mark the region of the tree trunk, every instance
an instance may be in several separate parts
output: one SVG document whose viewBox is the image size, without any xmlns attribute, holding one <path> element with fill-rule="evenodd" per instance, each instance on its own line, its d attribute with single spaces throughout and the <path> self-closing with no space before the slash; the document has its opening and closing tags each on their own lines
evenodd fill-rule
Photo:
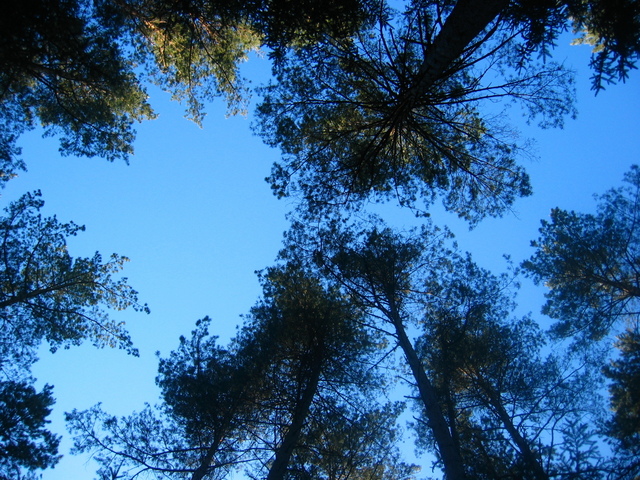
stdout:
<svg viewBox="0 0 640 480">
<path fill-rule="evenodd" d="M 460 57 L 469 45 L 509 4 L 509 0 L 459 0 L 447 18 L 441 30 L 428 50 L 418 73 L 417 82 L 410 91 L 416 98 L 424 94 L 428 89 L 447 69 L 454 61 Z"/>
<path fill-rule="evenodd" d="M 297 403 L 291 423 L 282 442 L 278 448 L 266 480 L 283 480 L 285 476 L 292 453 L 297 444 L 301 432 L 309 413 L 311 405 L 317 391 L 322 368 L 322 361 L 320 355 L 314 355 L 313 363 L 309 382 L 305 388 L 301 397 Z"/>
<path fill-rule="evenodd" d="M 211 464 L 216 453 L 220 445 L 220 441 L 216 440 L 208 449 L 198 468 L 194 472 L 190 480 L 202 480 L 209 471 Z"/>
<path fill-rule="evenodd" d="M 443 463 L 446 480 L 462 480 L 466 478 L 463 461 L 443 414 L 441 406 L 434 387 L 430 381 L 414 348 L 406 333 L 405 329 L 395 304 L 391 302 L 391 309 L 388 313 L 396 332 L 398 342 L 404 353 L 418 387 L 419 393 L 424 406 L 429 425 L 433 434 Z"/>
<path fill-rule="evenodd" d="M 498 394 L 490 386 L 482 385 L 487 392 L 491 406 L 493 407 L 505 428 L 518 448 L 525 464 L 534 475 L 537 480 L 549 480 L 549 477 L 542 466 L 538 458 L 531 449 L 527 440 L 522 436 L 513 423 L 512 419 L 506 411 Z"/>
<path fill-rule="evenodd" d="M 459 0 L 454 7 L 434 41 L 429 47 L 412 86 L 401 97 L 396 116 L 402 118 L 413 109 L 418 99 L 426 94 L 434 83 L 444 75 L 454 61 L 459 58 L 471 43 L 509 4 L 509 0 Z"/>
</svg>

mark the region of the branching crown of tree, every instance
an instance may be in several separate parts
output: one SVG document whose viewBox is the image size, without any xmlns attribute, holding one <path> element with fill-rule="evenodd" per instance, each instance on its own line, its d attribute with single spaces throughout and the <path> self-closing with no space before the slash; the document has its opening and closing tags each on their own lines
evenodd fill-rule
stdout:
<svg viewBox="0 0 640 480">
<path fill-rule="evenodd" d="M 160 361 L 158 384 L 162 391 L 163 404 L 123 419 L 111 418 L 97 406 L 85 412 L 74 411 L 67 417 L 76 436 L 76 450 L 95 452 L 103 474 L 134 478 L 144 473 L 156 478 L 221 478 L 243 468 L 253 477 L 283 479 L 313 471 L 314 478 L 376 480 L 409 479 L 415 468 L 401 462 L 394 441 L 396 437 L 395 420 L 400 411 L 398 405 L 380 406 L 374 392 L 380 393 L 381 383 L 373 356 L 376 346 L 363 330 L 360 309 L 336 289 L 331 289 L 296 265 L 290 263 L 268 269 L 262 276 L 264 298 L 255 306 L 228 348 L 220 348 L 208 332 L 210 319 L 199 320 L 191 339 L 181 338 L 179 348 Z"/>
<path fill-rule="evenodd" d="M 640 231 L 638 227 L 640 216 L 640 169 L 636 165 L 624 176 L 625 185 L 596 198 L 599 202 L 596 214 L 583 214 L 557 208 L 552 210 L 550 221 L 543 220 L 540 230 L 541 237 L 532 243 L 537 252 L 522 265 L 536 282 L 544 282 L 549 289 L 543 312 L 557 320 L 554 330 L 558 336 L 569 336 L 578 333 L 593 339 L 603 338 L 620 319 L 634 324 L 638 321 L 638 300 L 640 296 Z"/>
<path fill-rule="evenodd" d="M 115 278 L 127 259 L 115 254 L 105 263 L 98 252 L 91 258 L 72 258 L 67 249 L 67 239 L 85 228 L 72 223 L 61 223 L 54 217 L 43 218 L 39 212 L 44 203 L 39 192 L 23 195 L 5 209 L 5 216 L 0 219 L 0 395 L 2 434 L 0 441 L 0 476 L 6 474 L 5 478 L 36 478 L 36 470 L 54 466 L 58 460 L 57 450 L 59 439 L 45 428 L 53 399 L 51 386 L 46 386 L 39 394 L 32 385 L 36 381 L 30 375 L 31 366 L 37 359 L 37 350 L 43 341 L 54 351 L 60 347 L 68 347 L 88 340 L 99 346 L 111 346 L 126 349 L 129 353 L 138 354 L 122 322 L 111 321 L 104 308 L 122 310 L 130 307 L 139 311 L 148 311 L 148 306 L 139 304 L 137 293 L 125 280 Z"/>
</svg>

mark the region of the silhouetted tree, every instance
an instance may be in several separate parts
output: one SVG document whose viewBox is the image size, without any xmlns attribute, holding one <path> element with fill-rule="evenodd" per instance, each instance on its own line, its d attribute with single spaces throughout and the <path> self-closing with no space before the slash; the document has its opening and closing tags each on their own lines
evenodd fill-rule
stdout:
<svg viewBox="0 0 640 480">
<path fill-rule="evenodd" d="M 57 462 L 58 437 L 45 430 L 47 416 L 53 403 L 52 387 L 46 386 L 40 394 L 31 386 L 35 381 L 30 375 L 31 366 L 37 359 L 37 350 L 44 340 L 53 351 L 60 347 L 68 347 L 88 340 L 99 346 L 118 346 L 133 354 L 137 353 L 123 324 L 110 319 L 104 308 L 122 310 L 130 307 L 139 311 L 148 311 L 147 306 L 138 303 L 137 292 L 128 285 L 125 279 L 114 278 L 128 259 L 115 254 L 105 263 L 98 252 L 91 258 L 72 258 L 67 249 L 67 239 L 85 228 L 72 223 L 61 223 L 54 217 L 44 218 L 38 213 L 43 205 L 39 192 L 24 195 L 9 205 L 0 221 L 0 404 L 3 438 L 0 456 L 0 470 L 10 478 L 17 478 L 19 468 L 25 468 L 34 475 L 33 470 L 51 467 Z"/>
<path fill-rule="evenodd" d="M 258 108 L 258 129 L 267 143 L 282 149 L 283 159 L 274 166 L 269 180 L 277 196 L 298 195 L 313 218 L 319 209 L 359 205 L 370 199 L 380 200 L 395 198 L 402 204 L 422 210 L 441 195 L 447 208 L 474 223 L 486 215 L 501 215 L 517 197 L 530 194 L 528 177 L 516 161 L 519 150 L 507 128 L 499 122 L 494 110 L 489 114 L 483 112 L 483 102 L 503 97 L 521 100 L 533 115 L 542 114 L 550 124 L 560 123 L 563 116 L 572 112 L 571 76 L 555 65 L 531 66 L 518 74 L 511 68 L 501 80 L 488 71 L 500 69 L 499 62 L 509 62 L 496 52 L 507 48 L 512 35 L 501 36 L 491 30 L 432 72 L 429 61 L 433 49 L 450 30 L 440 29 L 443 11 L 433 4 L 429 7 L 415 6 L 407 12 L 398 26 L 385 20 L 352 38 L 332 40 L 295 51 L 278 65 L 275 82 L 264 91 L 264 101 Z"/>
<path fill-rule="evenodd" d="M 636 342 L 638 318 L 640 243 L 637 225 L 640 214 L 640 171 L 636 165 L 624 177 L 625 185 L 596 197 L 598 204 L 596 214 L 585 214 L 556 209 L 551 211 L 551 220 L 542 222 L 540 238 L 532 243 L 536 250 L 535 254 L 522 265 L 536 283 L 544 283 L 549 289 L 543 311 L 557 321 L 550 330 L 557 338 L 573 337 L 575 349 L 587 351 L 594 348 L 611 333 L 626 327 L 615 344 L 619 351 L 603 371 L 611 381 L 609 388 L 613 417 L 608 423 L 607 431 L 615 440 L 619 461 L 614 470 L 622 478 L 631 478 L 638 473 L 640 466 L 633 458 L 638 449 L 637 426 L 634 417 L 639 405 L 634 370 L 637 361 Z"/>
<path fill-rule="evenodd" d="M 4 4 L 0 27 L 3 33 L 0 43 L 0 182 L 4 182 L 25 166 L 18 157 L 20 150 L 16 145 L 17 138 L 26 130 L 31 130 L 39 123 L 44 127 L 45 135 L 60 135 L 60 151 L 67 155 L 102 156 L 110 160 L 125 158 L 131 153 L 134 134 L 132 127 L 134 122 L 153 116 L 143 87 L 136 78 L 133 62 L 126 57 L 113 30 L 94 16 L 95 11 L 89 3 L 81 0 L 65 0 L 53 2 L 34 0 L 17 1 L 12 0 Z"/>
<path fill-rule="evenodd" d="M 161 407 L 154 408 L 148 405 L 141 411 L 120 419 L 113 417 L 102 411 L 99 405 L 83 412 L 74 411 L 66 415 L 70 430 L 76 434 L 76 452 L 93 451 L 100 466 L 99 473 L 105 476 L 115 473 L 114 478 L 135 478 L 144 473 L 152 476 L 196 479 L 207 478 L 222 478 L 242 461 L 248 447 L 249 432 L 252 427 L 259 386 L 260 373 L 252 370 L 255 365 L 248 359 L 242 358 L 234 352 L 216 345 L 216 338 L 210 336 L 208 330 L 210 318 L 198 321 L 190 339 L 181 337 L 179 347 L 166 359 L 161 360 L 157 382 L 162 390 L 164 402 Z"/>
<path fill-rule="evenodd" d="M 337 224 L 327 231 L 320 234 L 308 231 L 300 224 L 296 224 L 289 233 L 285 244 L 287 248 L 280 254 L 285 258 L 298 255 L 305 250 L 320 266 L 321 270 L 345 289 L 345 294 L 360 302 L 372 317 L 369 322 L 382 331 L 392 330 L 388 334 L 393 340 L 393 346 L 400 348 L 415 382 L 415 386 L 435 440 L 437 454 L 442 461 L 445 475 L 449 480 L 466 478 L 463 460 L 442 413 L 442 400 L 438 395 L 431 377 L 427 375 L 407 330 L 413 318 L 409 313 L 409 293 L 413 289 L 412 274 L 417 266 L 425 262 L 435 269 L 445 261 L 447 251 L 436 236 L 432 237 L 433 244 L 423 244 L 415 238 L 406 240 L 385 229 L 362 231 L 344 230 Z M 435 230 L 424 228 L 422 240 L 434 235 Z M 431 256 L 423 252 L 428 249 Z"/>
<path fill-rule="evenodd" d="M 293 43 L 307 43 L 327 34 L 345 35 L 358 27 L 368 15 L 365 3 L 356 0 L 348 2 L 270 2 L 139 0 L 102 1 L 64 0 L 53 2 L 42 0 L 12 0 L 4 4 L 0 27 L 3 35 L 0 41 L 0 186 L 24 167 L 17 141 L 23 132 L 42 124 L 46 136 L 60 136 L 60 152 L 66 155 L 101 156 L 109 160 L 126 159 L 133 152 L 134 123 L 155 116 L 147 100 L 146 87 L 150 81 L 171 92 L 174 98 L 188 101 L 187 113 L 197 123 L 203 118 L 204 102 L 219 96 L 225 97 L 232 114 L 242 110 L 247 99 L 247 90 L 238 72 L 240 63 L 263 43 L 275 48 L 284 48 Z"/>
<path fill-rule="evenodd" d="M 576 415 L 595 422 L 603 407 L 595 394 L 601 385 L 598 360 L 554 354 L 544 356 L 545 335 L 530 318 L 512 319 L 515 285 L 512 277 L 491 275 L 447 244 L 451 235 L 428 224 L 418 231 L 397 233 L 378 222 L 350 225 L 341 219 L 315 230 L 297 223 L 287 236 L 283 258 L 305 256 L 325 275 L 342 285 L 346 294 L 359 301 L 368 312 L 367 323 L 388 335 L 390 348 L 399 348 L 405 356 L 399 371 L 411 371 L 417 417 L 418 445 L 434 452 L 447 478 L 495 478 L 508 477 L 546 479 L 556 475 L 562 462 L 564 472 L 574 474 L 581 464 L 565 459 L 564 430 Z M 604 467 L 593 468 L 600 473 L 607 472 Z"/>
<path fill-rule="evenodd" d="M 5 209 L 6 215 L 0 219 L 0 317 L 2 328 L 0 335 L 3 345 L 19 349 L 23 347 L 37 348 L 42 340 L 47 341 L 52 350 L 90 340 L 97 346 L 116 346 L 135 353 L 128 335 L 122 323 L 110 320 L 103 308 L 122 310 L 130 307 L 137 311 L 148 311 L 148 306 L 139 304 L 137 292 L 123 279 L 114 278 L 128 258 L 113 254 L 106 263 L 98 252 L 91 258 L 72 258 L 67 249 L 67 238 L 74 236 L 85 228 L 72 223 L 61 223 L 54 217 L 43 218 L 39 213 L 44 203 L 39 192 L 24 195 Z"/>
<path fill-rule="evenodd" d="M 474 264 L 469 256 L 453 258 L 448 269 L 431 275 L 422 288 L 430 295 L 424 298 L 422 335 L 417 342 L 419 352 L 445 401 L 444 411 L 450 425 L 454 425 L 465 460 L 475 477 L 494 478 L 512 474 L 518 478 L 547 479 L 555 475 L 557 457 L 562 450 L 562 428 L 576 416 L 594 421 L 602 407 L 592 397 L 601 385 L 597 362 L 588 363 L 558 353 L 543 355 L 543 348 L 548 347 L 544 333 L 531 318 L 513 319 L 515 285 L 513 278 L 507 275 L 495 276 Z"/>
<path fill-rule="evenodd" d="M 614 413 L 612 419 L 608 425 L 608 434 L 617 439 L 623 449 L 633 456 L 640 454 L 640 334 L 637 329 L 629 329 L 619 336 L 616 346 L 620 352 L 620 356 L 604 369 L 604 373 L 611 381 L 609 388 L 611 396 L 611 406 Z M 640 470 L 640 462 L 635 462 L 636 471 Z"/>
<path fill-rule="evenodd" d="M 34 471 L 54 466 L 60 458 L 57 454 L 60 438 L 50 432 L 45 428 L 46 418 L 51 412 L 50 408 L 54 402 L 51 385 L 46 385 L 40 393 L 27 382 L 3 381 L 0 384 L 0 476 L 2 480 L 39 478 Z"/>
<path fill-rule="evenodd" d="M 596 215 L 570 212 L 558 208 L 551 210 L 551 221 L 542 221 L 541 238 L 531 243 L 537 252 L 522 266 L 537 283 L 543 282 L 549 289 L 543 312 L 558 321 L 552 329 L 559 336 L 579 335 L 593 339 L 599 339 L 606 335 L 614 324 L 619 321 L 637 322 L 638 302 L 640 295 L 640 231 L 637 226 L 640 215 L 640 170 L 635 166 L 624 176 L 626 185 L 598 197 L 599 203 Z"/>
<path fill-rule="evenodd" d="M 346 95 L 342 110 L 354 101 L 362 107 L 357 115 L 352 111 L 348 121 L 358 118 L 359 130 L 369 137 L 361 167 L 351 165 L 352 180 L 365 183 L 352 193 L 362 194 L 362 188 L 395 185 L 408 190 L 402 195 L 407 202 L 422 182 L 447 191 L 444 178 L 454 173 L 450 183 L 468 191 L 488 195 L 487 189 L 498 188 L 505 201 L 526 191 L 526 178 L 512 165 L 510 140 L 502 138 L 491 139 L 485 132 L 500 138 L 486 116 L 477 114 L 475 103 L 479 98 L 504 94 L 522 98 L 536 110 L 545 109 L 560 116 L 567 111 L 566 94 L 547 87 L 554 68 L 505 80 L 502 86 L 479 88 L 485 67 L 475 71 L 468 69 L 484 58 L 490 67 L 494 52 L 502 55 L 512 39 L 520 38 L 509 56 L 520 69 L 528 66 L 535 51 L 546 53 L 559 33 L 573 26 L 582 42 L 594 44 L 595 88 L 627 76 L 640 52 L 638 8 L 636 0 L 539 2 L 502 0 L 416 1 L 408 3 L 406 27 L 397 31 L 388 28 L 386 3 L 368 0 L 292 2 L 288 1 L 126 0 L 90 2 L 86 0 L 11 0 L 4 7 L 0 26 L 4 34 L 0 42 L 0 182 L 4 182 L 24 166 L 17 143 L 18 136 L 40 123 L 48 135 L 60 135 L 63 154 L 127 158 L 133 149 L 134 123 L 154 116 L 144 88 L 149 79 L 188 103 L 188 115 L 196 121 L 202 120 L 204 101 L 224 95 L 232 112 L 244 109 L 247 89 L 239 73 L 239 63 L 260 46 L 267 46 L 276 62 L 285 66 L 288 49 L 301 48 L 304 56 L 326 77 L 336 96 L 319 99 L 340 105 L 340 96 Z M 401 179 L 383 182 L 362 172 L 381 168 L 391 150 L 397 154 L 408 149 L 424 159 L 412 162 L 412 168 L 392 166 L 396 176 L 427 176 L 416 183 Z M 433 123 L 448 122 L 445 132 L 438 132 Z M 284 180 L 274 173 L 274 184 L 281 188 Z M 327 125 L 341 139 L 339 125 Z M 431 145 L 417 149 L 421 137 Z M 500 167 L 512 167 L 508 174 L 500 174 Z M 458 172 L 472 172 L 472 181 Z M 481 151 L 470 147 L 475 140 Z M 427 157 L 431 166 L 420 165 Z M 347 77 L 360 76 L 362 83 Z M 380 28 L 371 28 L 378 20 Z"/>
<path fill-rule="evenodd" d="M 397 409 L 379 408 L 373 391 L 380 391 L 380 381 L 375 381 L 375 363 L 369 358 L 376 349 L 359 319 L 361 313 L 356 305 L 294 264 L 290 263 L 266 270 L 262 277 L 264 297 L 252 310 L 245 323 L 227 349 L 219 348 L 208 333 L 209 318 L 199 322 L 191 340 L 181 339 L 180 348 L 161 361 L 157 381 L 162 391 L 163 405 L 119 420 L 111 417 L 97 407 L 85 412 L 73 412 L 67 416 L 71 429 L 76 433 L 76 451 L 93 451 L 105 475 L 113 471 L 115 465 L 121 478 L 133 478 L 143 473 L 162 478 L 221 478 L 242 467 L 253 476 L 273 479 L 306 478 L 304 472 L 314 472 L 314 478 L 369 479 L 410 478 L 413 468 L 399 461 L 394 443 Z M 365 426 L 376 425 L 377 433 L 366 430 Z"/>
</svg>

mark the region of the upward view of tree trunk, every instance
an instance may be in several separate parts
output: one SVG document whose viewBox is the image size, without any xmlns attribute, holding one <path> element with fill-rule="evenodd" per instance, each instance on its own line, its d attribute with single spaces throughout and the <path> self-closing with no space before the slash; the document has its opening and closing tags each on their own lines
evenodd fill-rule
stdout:
<svg viewBox="0 0 640 480">
<path fill-rule="evenodd" d="M 275 455 L 267 476 L 267 480 L 284 480 L 286 475 L 288 466 L 294 449 L 297 445 L 300 438 L 303 427 L 308 417 L 312 402 L 316 394 L 322 370 L 321 357 L 317 357 L 311 366 L 307 383 L 295 407 L 291 421 L 287 428 L 286 433 L 280 445 L 276 450 Z"/>
<path fill-rule="evenodd" d="M 399 344 L 406 358 L 415 380 L 428 420 L 429 426 L 432 430 L 438 448 L 438 452 L 442 460 L 446 480 L 461 480 L 467 478 L 465 473 L 464 464 L 459 448 L 443 415 L 442 404 L 417 355 L 406 333 L 397 309 L 392 306 L 389 315 L 392 321 Z"/>
<path fill-rule="evenodd" d="M 414 80 L 414 84 L 409 88 L 401 105 L 406 105 L 405 109 L 411 109 L 417 99 L 426 94 L 435 81 L 443 77 L 454 62 L 460 58 L 465 50 L 496 18 L 509 4 L 509 0 L 460 0 L 455 5 L 432 44 L 426 49 L 423 61 Z"/>
<path fill-rule="evenodd" d="M 491 406 L 495 411 L 520 452 L 524 462 L 537 480 L 549 480 L 549 476 L 545 471 L 540 462 L 539 458 L 535 455 L 530 446 L 530 442 L 525 439 L 515 426 L 511 417 L 506 410 L 498 395 L 493 391 L 489 387 L 487 392 Z"/>
</svg>

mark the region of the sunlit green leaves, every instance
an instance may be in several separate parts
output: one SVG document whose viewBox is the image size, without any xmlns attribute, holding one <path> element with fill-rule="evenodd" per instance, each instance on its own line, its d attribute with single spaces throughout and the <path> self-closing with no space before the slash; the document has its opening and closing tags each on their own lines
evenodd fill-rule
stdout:
<svg viewBox="0 0 640 480">
<path fill-rule="evenodd" d="M 133 123 L 153 116 L 143 88 L 134 75 L 132 62 L 125 57 L 117 39 L 109 29 L 96 18 L 83 2 L 74 0 L 53 2 L 31 1 L 13 2 L 7 6 L 0 22 L 4 33 L 0 46 L 0 87 L 0 121 L 3 125 L 2 140 L 2 160 L 19 169 L 20 165 L 15 143 L 19 134 L 40 124 L 44 127 L 45 134 L 61 136 L 61 153 L 69 155 L 102 156 L 110 160 L 127 158 L 132 151 Z M 4 167 L 6 174 L 14 173 L 10 167 Z"/>
<path fill-rule="evenodd" d="M 173 99 L 187 102 L 187 116 L 200 125 L 204 115 L 204 104 L 219 96 L 225 96 L 230 113 L 237 113 L 243 110 L 248 99 L 248 91 L 239 72 L 239 64 L 247 58 L 249 52 L 257 50 L 261 40 L 260 34 L 251 27 L 241 13 L 225 15 L 225 8 L 205 2 L 193 2 L 184 5 L 173 2 L 151 1 L 124 1 L 114 5 L 105 5 L 106 12 L 113 10 L 113 18 L 118 19 L 126 32 L 138 59 L 143 64 L 146 75 L 142 75 L 138 81 L 147 78 L 172 93 Z"/>
<path fill-rule="evenodd" d="M 419 209 L 427 208 L 437 196 L 442 198 L 447 208 L 473 223 L 485 216 L 497 216 L 507 210 L 516 198 L 530 193 L 528 178 L 518 162 L 519 147 L 496 115 L 483 112 L 488 100 L 506 99 L 521 102 L 531 115 L 541 117 L 544 123 L 561 124 L 563 116 L 573 114 L 571 77 L 560 66 L 532 67 L 500 78 L 497 74 L 500 55 L 514 55 L 508 35 L 472 45 L 443 72 L 424 85 L 421 70 L 428 59 L 429 43 L 437 31 L 422 10 L 417 9 L 396 23 L 381 21 L 378 27 L 363 31 L 351 39 L 334 40 L 295 51 L 276 68 L 277 81 L 264 91 L 264 100 L 258 109 L 258 130 L 268 143 L 281 148 L 284 160 L 275 165 L 269 180 L 276 194 L 297 196 L 309 211 L 338 206 L 348 208 L 366 201 L 396 198 L 400 204 Z"/>
</svg>

